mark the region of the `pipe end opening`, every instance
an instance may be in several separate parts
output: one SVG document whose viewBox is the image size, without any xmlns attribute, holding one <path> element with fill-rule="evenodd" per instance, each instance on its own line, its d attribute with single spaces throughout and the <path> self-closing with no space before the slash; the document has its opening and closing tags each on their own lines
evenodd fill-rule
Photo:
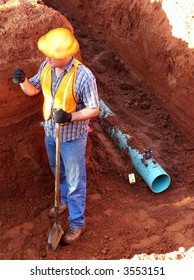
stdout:
<svg viewBox="0 0 194 280">
<path fill-rule="evenodd" d="M 167 174 L 164 174 L 160 175 L 156 178 L 155 179 L 152 184 L 151 188 L 153 192 L 158 193 L 159 193 L 165 190 L 169 187 L 170 183 L 170 178 Z"/>
</svg>

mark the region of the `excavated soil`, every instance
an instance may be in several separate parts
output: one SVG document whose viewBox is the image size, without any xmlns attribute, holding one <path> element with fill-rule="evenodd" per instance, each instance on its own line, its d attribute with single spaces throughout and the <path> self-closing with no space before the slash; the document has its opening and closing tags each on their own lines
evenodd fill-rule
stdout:
<svg viewBox="0 0 194 280">
<path fill-rule="evenodd" d="M 184 129 L 180 128 L 170 109 L 171 103 L 168 103 L 168 108 L 164 107 L 153 88 L 142 79 L 135 79 L 133 69 L 129 70 L 129 65 L 111 45 L 106 39 L 104 28 L 96 30 L 77 17 L 70 12 L 70 6 L 60 5 L 60 1 L 44 1 L 48 5 L 54 5 L 52 10 L 39 1 L 0 1 L 0 16 L 1 20 L 0 31 L 3 44 L 0 56 L 0 86 L 1 90 L 0 101 L 1 106 L 0 117 L 0 178 L 1 182 L 0 191 L 0 259 L 4 260 L 21 259 L 46 259 L 51 260 L 66 259 L 95 259 L 99 260 L 126 259 L 192 259 L 194 254 L 194 173 L 193 169 L 194 161 L 194 151 L 191 138 L 185 137 Z M 92 120 L 90 138 L 92 142 L 92 149 L 87 158 L 87 195 L 86 214 L 87 230 L 76 244 L 65 246 L 59 245 L 56 251 L 52 252 L 47 242 L 48 235 L 55 221 L 48 217 L 48 212 L 54 201 L 54 178 L 48 166 L 44 144 L 44 133 L 40 125 L 42 118 L 42 96 L 28 97 L 23 94 L 18 86 L 12 83 L 11 77 L 14 66 L 19 65 L 30 76 L 37 71 L 40 62 L 43 58 L 37 50 L 36 42 L 39 37 L 50 29 L 58 26 L 64 26 L 74 30 L 75 35 L 80 43 L 82 59 L 85 64 L 90 67 L 96 77 L 100 97 L 116 115 L 116 121 L 126 133 L 133 135 L 137 142 L 142 146 L 153 150 L 156 160 L 171 177 L 171 184 L 165 191 L 157 194 L 153 193 L 133 168 L 130 158 L 122 151 L 118 147 L 104 130 L 98 117 Z M 68 227 L 68 212 L 60 216 L 60 223 L 65 231 Z M 136 179 L 136 184 L 129 184 L 128 173 L 135 173 Z M 147 68 L 145 63 L 141 72 L 146 72 Z M 155 79 L 160 77 L 160 73 L 156 73 Z M 172 111 L 176 110 L 172 103 Z M 84 4 L 80 1 L 83 10 Z"/>
</svg>

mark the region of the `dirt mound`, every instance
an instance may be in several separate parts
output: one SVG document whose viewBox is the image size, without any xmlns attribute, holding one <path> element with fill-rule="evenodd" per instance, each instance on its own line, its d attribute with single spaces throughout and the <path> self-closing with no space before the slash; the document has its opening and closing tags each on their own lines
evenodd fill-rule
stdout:
<svg viewBox="0 0 194 280">
<path fill-rule="evenodd" d="M 165 256 L 168 252 L 176 252 L 184 258 L 189 258 L 193 245 L 194 174 L 193 170 L 194 156 L 193 147 L 186 140 L 170 113 L 156 97 L 157 91 L 142 79 L 134 79 L 138 65 L 133 59 L 130 64 L 126 52 L 133 54 L 133 49 L 123 48 L 126 58 L 116 51 L 116 40 L 110 48 L 110 39 L 114 32 L 110 33 L 106 22 L 108 15 L 112 21 L 112 27 L 116 27 L 118 22 L 125 22 L 120 13 L 126 1 L 122 2 L 117 15 L 115 6 L 119 1 L 99 1 L 89 1 L 87 10 L 82 1 L 51 1 L 60 12 L 55 11 L 38 2 L 30 1 L 4 1 L 0 10 L 1 24 L 0 29 L 4 43 L 0 57 L 1 116 L 0 121 L 0 162 L 1 166 L 0 173 L 1 184 L 0 191 L 0 232 L 1 240 L 0 259 L 107 259 L 140 258 Z M 71 24 L 79 41 L 84 63 L 90 67 L 96 77 L 100 96 L 115 114 L 124 131 L 134 134 L 144 147 L 152 149 L 157 160 L 171 177 L 171 184 L 167 190 L 159 194 L 153 193 L 134 169 L 129 158 L 124 154 L 104 131 L 99 118 L 91 121 L 92 131 L 90 135 L 93 147 L 87 167 L 87 198 L 86 213 L 87 229 L 80 241 L 70 246 L 59 246 L 55 252 L 51 251 L 47 242 L 47 238 L 54 221 L 48 217 L 48 212 L 54 201 L 54 179 L 48 165 L 44 145 L 44 137 L 40 122 L 42 118 L 42 95 L 32 98 L 24 95 L 17 85 L 12 84 L 11 75 L 14 67 L 19 64 L 29 76 L 36 72 L 42 58 L 36 47 L 37 39 L 51 28 L 58 26 L 67 26 L 72 29 Z M 67 212 L 59 220 L 64 230 L 68 228 Z M 129 185 L 128 174 L 134 172 L 136 177 L 136 184 Z M 134 38 L 138 39 L 135 27 L 138 22 L 133 17 L 131 21 Z M 137 1 L 129 1 L 134 4 L 131 15 L 139 15 Z M 98 22 L 98 29 L 90 17 L 95 11 Z M 139 57 L 143 57 L 144 61 L 149 58 L 139 48 Z M 73 4 L 80 9 L 74 9 L 74 15 L 70 11 Z M 102 7 L 110 8 L 102 13 Z M 87 22 L 94 24 L 88 28 Z M 74 17 L 79 14 L 82 20 Z M 141 68 L 145 73 L 148 68 Z M 159 49 L 158 55 L 163 56 Z M 81 17 L 88 13 L 88 17 Z M 124 33 L 122 39 L 124 43 Z M 172 113 L 174 108 L 172 103 Z"/>
</svg>

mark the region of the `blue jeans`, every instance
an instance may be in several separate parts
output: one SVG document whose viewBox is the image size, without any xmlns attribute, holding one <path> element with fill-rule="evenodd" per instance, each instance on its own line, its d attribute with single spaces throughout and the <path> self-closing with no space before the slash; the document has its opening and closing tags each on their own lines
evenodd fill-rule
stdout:
<svg viewBox="0 0 194 280">
<path fill-rule="evenodd" d="M 86 143 L 87 137 L 80 136 L 79 138 L 73 141 L 63 142 L 60 143 L 60 195 L 61 203 L 68 205 L 69 215 L 68 219 L 72 228 L 78 228 L 83 226 L 85 218 L 84 215 L 86 199 L 86 172 L 85 157 Z M 55 139 L 45 136 L 45 142 L 49 163 L 52 171 L 55 175 L 56 157 L 56 146 Z"/>
</svg>

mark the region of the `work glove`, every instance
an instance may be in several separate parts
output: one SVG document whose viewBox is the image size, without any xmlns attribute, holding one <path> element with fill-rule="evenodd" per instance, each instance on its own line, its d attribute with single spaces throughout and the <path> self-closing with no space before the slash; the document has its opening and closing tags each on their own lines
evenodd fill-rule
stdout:
<svg viewBox="0 0 194 280">
<path fill-rule="evenodd" d="M 54 119 L 56 123 L 61 123 L 65 124 L 66 123 L 70 123 L 72 118 L 72 114 L 70 113 L 68 113 L 61 109 L 54 109 L 53 111 Z"/>
<path fill-rule="evenodd" d="M 19 83 L 23 83 L 25 80 L 25 76 L 26 78 L 25 72 L 17 66 L 16 66 L 14 71 L 13 74 L 12 78 L 13 82 L 17 84 Z"/>
</svg>

